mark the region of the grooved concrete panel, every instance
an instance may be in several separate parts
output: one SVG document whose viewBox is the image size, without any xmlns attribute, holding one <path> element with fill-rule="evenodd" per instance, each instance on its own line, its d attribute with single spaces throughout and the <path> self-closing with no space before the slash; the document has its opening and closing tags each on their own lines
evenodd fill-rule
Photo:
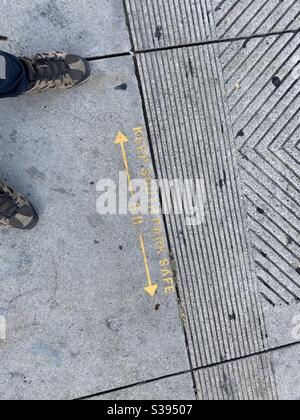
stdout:
<svg viewBox="0 0 300 420">
<path fill-rule="evenodd" d="M 248 217 L 248 224 L 251 234 L 257 275 L 260 285 L 260 291 L 267 304 L 273 306 L 286 306 L 300 302 L 300 229 L 299 207 L 300 197 L 299 184 L 300 180 L 299 129 L 299 112 L 300 100 L 299 96 L 300 80 L 299 54 L 300 34 L 287 34 L 282 36 L 258 40 L 251 40 L 246 44 L 239 42 L 227 44 L 220 54 L 235 140 L 235 146 L 239 152 L 239 164 L 241 172 Z"/>
<path fill-rule="evenodd" d="M 125 400 L 130 401 L 141 400 L 145 401 L 152 400 L 181 401 L 187 400 L 190 401 L 195 400 L 195 392 L 193 388 L 193 383 L 191 374 L 187 374 L 165 379 L 164 379 L 148 384 L 144 384 L 120 391 L 113 392 L 96 398 L 92 398 L 92 400 L 110 400 L 114 401 L 119 400 Z"/>
<path fill-rule="evenodd" d="M 130 50 L 130 44 L 121 0 L 80 0 L 80 2 L 69 0 L 34 0 L 30 1 L 18 0 L 1 0 L 1 35 L 9 36 L 9 43 L 5 43 L 3 47 L 13 53 L 29 55 L 33 53 L 64 49 L 87 57 L 126 52 Z"/>
<path fill-rule="evenodd" d="M 138 56 L 140 70 L 157 166 L 160 177 L 166 179 L 203 179 L 205 186 L 205 216 L 202 226 L 187 227 L 185 217 L 173 215 L 167 218 L 167 222 L 178 270 L 179 286 L 186 313 L 186 321 L 189 332 L 189 343 L 193 364 L 196 367 L 223 361 L 258 352 L 268 347 L 268 343 L 251 255 L 249 240 L 244 223 L 244 210 L 241 196 L 239 175 L 230 121 L 217 46 L 209 46 L 144 54 Z"/>
<path fill-rule="evenodd" d="M 181 0 L 126 0 L 126 5 L 132 32 L 135 50 L 139 50 L 170 46 L 181 45 L 219 39 L 230 39 L 238 37 L 245 37 L 272 32 L 300 29 L 300 6 L 298 0 L 203 0 L 199 1 Z"/>
<path fill-rule="evenodd" d="M 249 36 L 300 29 L 300 5 L 298 0 L 210 0 L 212 11 L 216 13 L 214 17 L 218 38 L 223 39 L 233 38 Z"/>
<path fill-rule="evenodd" d="M 119 171 L 124 170 L 121 152 L 114 142 L 117 131 L 122 130 L 131 138 L 126 148 L 133 178 L 139 173 L 142 165 L 137 159 L 131 129 L 144 123 L 132 59 L 127 58 L 93 62 L 92 78 L 89 83 L 64 94 L 54 93 L 35 95 L 1 101 L 0 125 L 1 129 L 1 176 L 35 203 L 41 215 L 41 222 L 32 233 L 1 230 L 0 251 L 0 316 L 5 316 L 7 325 L 7 339 L 0 342 L 0 394 L 2 399 L 67 399 L 85 396 L 187 370 L 189 366 L 176 295 L 165 296 L 161 282 L 158 294 L 153 300 L 143 292 L 147 282 L 138 235 L 143 234 L 149 267 L 154 279 L 159 280 L 159 259 L 149 226 L 135 228 L 129 216 L 100 216 L 96 210 L 97 195 L 95 184 L 103 178 L 118 181 Z"/>
<path fill-rule="evenodd" d="M 216 367 L 209 368 L 201 370 L 196 374 L 197 386 L 200 400 L 223 400 L 227 401 L 246 400 L 277 400 L 278 398 L 275 381 L 272 369 L 272 360 L 270 355 L 260 355 L 237 361 L 220 365 Z"/>
<path fill-rule="evenodd" d="M 300 344 L 289 347 L 272 351 L 267 354 L 258 355 L 213 367 L 200 370 L 196 374 L 196 380 L 199 399 L 206 400 L 278 400 L 299 400 L 300 396 Z"/>
<path fill-rule="evenodd" d="M 287 34 L 269 38 L 149 53 L 138 56 L 139 66 L 158 171 L 161 178 L 201 178 L 205 180 L 207 201 L 205 221 L 201 227 L 187 228 L 183 219 L 176 216 L 168 217 L 168 227 L 178 267 L 180 292 L 183 299 L 189 333 L 189 343 L 194 365 L 199 366 L 253 353 L 262 349 L 294 342 L 293 327 L 298 312 L 300 260 L 299 245 L 299 199 L 298 195 L 299 175 L 298 136 L 299 130 L 299 34 Z M 199 379 L 204 399 L 253 398 L 274 399 L 276 395 L 269 357 L 259 357 L 253 360 L 236 363 L 232 375 L 237 378 L 231 391 L 223 383 L 226 367 L 215 368 L 200 374 Z M 261 302 L 264 303 L 265 317 L 261 315 Z M 262 299 L 256 297 L 259 289 Z"/>
<path fill-rule="evenodd" d="M 169 1 L 161 0 L 125 0 L 128 15 L 135 49 L 138 50 L 175 45 L 181 45 L 211 39 L 216 39 L 216 33 L 211 14 L 208 13 L 210 8 L 204 1 L 176 0 Z"/>
</svg>

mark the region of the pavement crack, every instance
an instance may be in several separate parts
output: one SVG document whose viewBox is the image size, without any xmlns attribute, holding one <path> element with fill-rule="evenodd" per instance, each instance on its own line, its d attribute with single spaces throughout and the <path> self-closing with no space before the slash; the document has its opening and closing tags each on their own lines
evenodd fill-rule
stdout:
<svg viewBox="0 0 300 420">
<path fill-rule="evenodd" d="M 190 370 L 181 371 L 173 374 L 171 374 L 148 380 L 142 381 L 125 386 L 116 388 L 74 399 L 78 401 L 83 400 L 87 400 L 126 390 L 140 386 L 149 384 L 163 380 L 177 377 L 192 373 L 195 373 L 203 370 L 220 366 L 225 365 L 243 360 L 246 360 L 258 356 L 269 354 L 282 350 L 300 345 L 300 341 L 299 341 L 285 345 L 276 347 L 263 351 L 251 354 L 228 360 L 225 360 L 221 362 L 208 365 L 207 366 L 197 367 Z"/>
</svg>

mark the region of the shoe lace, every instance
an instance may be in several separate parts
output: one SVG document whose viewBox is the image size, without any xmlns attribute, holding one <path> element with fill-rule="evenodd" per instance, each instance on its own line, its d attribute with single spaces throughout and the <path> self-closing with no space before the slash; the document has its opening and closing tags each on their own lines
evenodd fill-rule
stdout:
<svg viewBox="0 0 300 420">
<path fill-rule="evenodd" d="M 4 184 L 5 183 L 0 182 L 0 221 L 4 219 L 8 219 L 16 215 L 18 209 L 20 204 L 20 203 L 17 202 L 23 199 L 22 198 L 16 194 L 14 192 L 11 188 Z"/>
<path fill-rule="evenodd" d="M 44 57 L 40 55 L 37 55 L 35 60 L 33 64 L 36 74 L 36 81 L 50 81 L 54 82 L 59 79 L 63 82 L 64 78 L 70 71 L 70 69 L 66 61 L 61 58 Z"/>
</svg>

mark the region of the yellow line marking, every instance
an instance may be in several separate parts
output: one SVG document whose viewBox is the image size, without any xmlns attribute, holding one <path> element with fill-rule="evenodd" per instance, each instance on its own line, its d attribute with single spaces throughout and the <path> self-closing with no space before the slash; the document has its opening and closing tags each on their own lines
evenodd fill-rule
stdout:
<svg viewBox="0 0 300 420">
<path fill-rule="evenodd" d="M 123 133 L 119 132 L 114 142 L 116 145 L 120 145 L 125 169 L 127 175 L 130 194 L 133 196 L 135 194 L 132 183 L 127 156 L 125 146 L 125 144 L 129 142 L 129 140 Z M 144 289 L 146 293 L 153 297 L 154 297 L 156 293 L 158 288 L 158 284 L 152 284 L 152 281 L 148 261 L 146 253 L 144 239 L 142 235 L 140 237 L 140 243 L 143 256 L 146 273 L 147 281 L 148 285 Z M 141 207 L 137 203 L 137 208 Z"/>
<path fill-rule="evenodd" d="M 152 297 L 156 294 L 158 287 L 158 285 L 156 285 L 152 284 L 152 281 L 149 266 L 146 253 L 144 239 L 142 235 L 140 235 L 140 243 L 143 256 L 146 273 L 147 280 L 148 284 L 148 286 L 143 289 Z"/>
<path fill-rule="evenodd" d="M 130 194 L 133 196 L 134 194 L 134 190 L 132 184 L 131 176 L 130 174 L 128 162 L 125 148 L 124 144 L 121 144 L 122 153 L 123 157 L 124 164 L 126 173 L 127 173 L 128 182 Z"/>
<path fill-rule="evenodd" d="M 131 195 L 133 196 L 134 194 L 134 190 L 132 184 L 128 161 L 125 147 L 125 143 L 129 143 L 129 139 L 122 133 L 120 131 L 117 135 L 117 136 L 114 143 L 117 145 L 120 145 L 122 153 L 123 160 L 128 180 L 129 190 Z"/>
</svg>

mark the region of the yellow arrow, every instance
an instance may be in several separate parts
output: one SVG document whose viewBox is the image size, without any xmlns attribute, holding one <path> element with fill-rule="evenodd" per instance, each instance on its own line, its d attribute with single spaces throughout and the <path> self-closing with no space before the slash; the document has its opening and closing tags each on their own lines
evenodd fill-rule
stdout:
<svg viewBox="0 0 300 420">
<path fill-rule="evenodd" d="M 132 184 L 131 176 L 130 174 L 128 162 L 125 148 L 125 144 L 129 142 L 129 139 L 121 132 L 120 131 L 117 135 L 117 136 L 114 143 L 117 145 L 120 145 L 122 153 L 125 169 L 127 175 L 129 188 L 131 195 L 134 195 L 134 190 Z"/>
<path fill-rule="evenodd" d="M 156 285 L 152 284 L 152 281 L 149 268 L 146 252 L 145 248 L 144 239 L 142 235 L 140 235 L 140 240 L 141 248 L 144 260 L 145 267 L 148 286 L 143 289 L 152 297 L 154 297 L 157 291 L 158 287 L 158 285 Z"/>
</svg>

